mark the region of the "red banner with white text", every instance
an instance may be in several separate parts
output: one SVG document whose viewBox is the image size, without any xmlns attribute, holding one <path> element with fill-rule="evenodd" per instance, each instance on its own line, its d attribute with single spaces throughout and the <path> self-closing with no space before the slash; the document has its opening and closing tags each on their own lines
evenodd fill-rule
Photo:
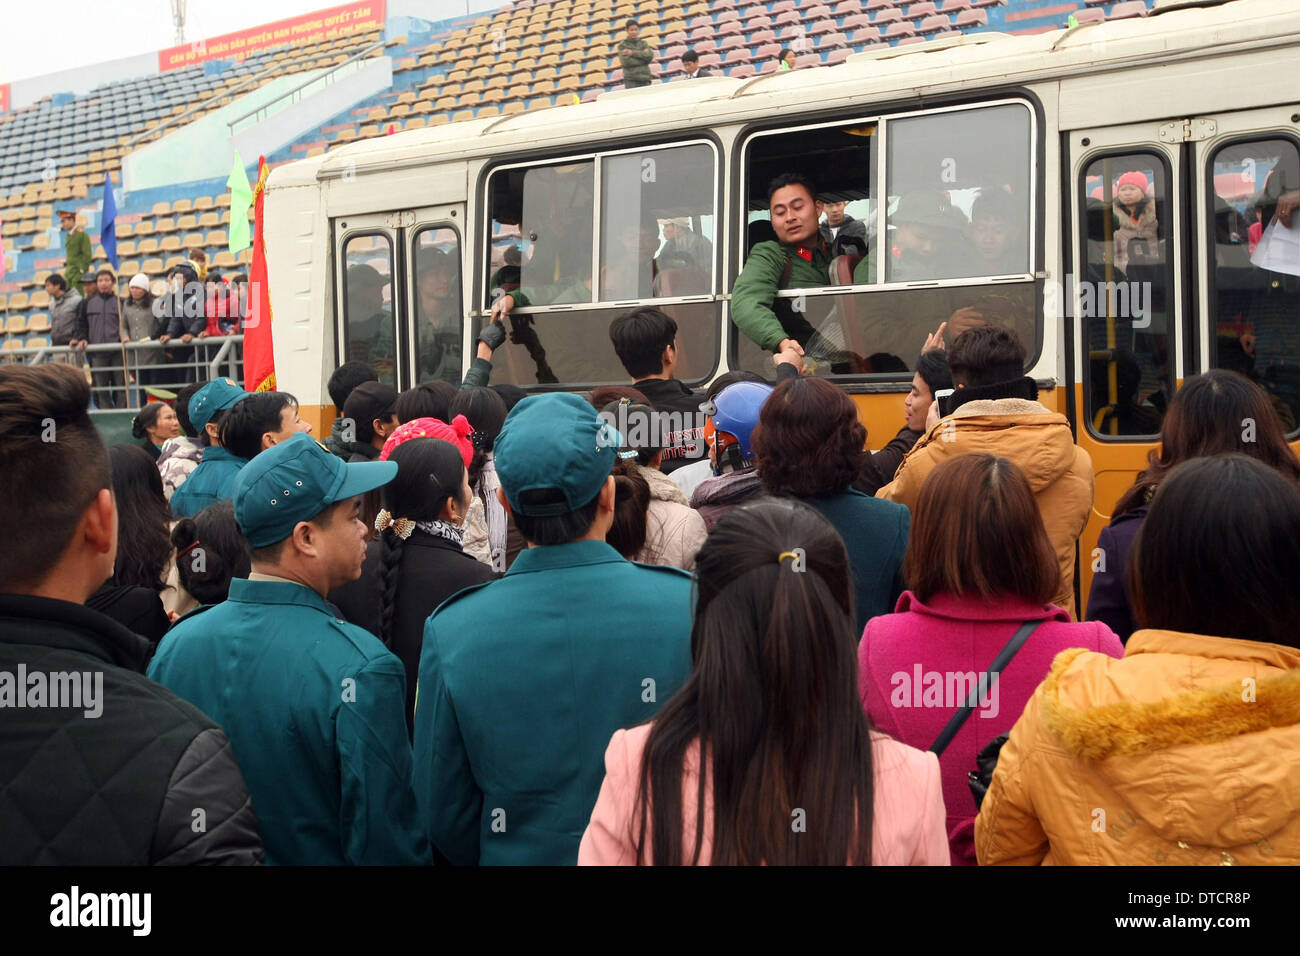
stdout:
<svg viewBox="0 0 1300 956">
<path fill-rule="evenodd" d="M 300 45 L 383 28 L 385 21 L 385 0 L 368 0 L 332 7 L 315 12 L 216 37 L 197 40 L 187 45 L 173 47 L 159 52 L 159 71 L 165 71 L 198 64 L 211 60 L 230 59 L 238 60 L 258 51 L 287 44 Z"/>
</svg>

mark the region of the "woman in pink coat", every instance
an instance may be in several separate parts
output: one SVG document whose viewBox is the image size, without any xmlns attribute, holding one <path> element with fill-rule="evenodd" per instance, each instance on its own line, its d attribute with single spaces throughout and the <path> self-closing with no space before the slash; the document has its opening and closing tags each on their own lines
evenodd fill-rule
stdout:
<svg viewBox="0 0 1300 956">
<path fill-rule="evenodd" d="M 910 589 L 901 596 L 894 613 L 869 620 L 859 647 L 859 679 L 863 706 L 873 726 L 914 747 L 929 749 L 974 688 L 980 701 L 939 757 L 953 865 L 975 865 L 973 830 L 977 809 L 967 781 L 980 749 L 1012 727 L 1059 652 L 1076 646 L 1122 658 L 1123 645 L 1105 623 L 1071 623 L 1065 610 L 1048 603 L 1059 587 L 1059 566 L 1025 475 L 1013 462 L 987 454 L 968 454 L 949 459 L 934 470 L 922 487 L 912 519 L 912 532 L 902 573 Z M 1022 623 L 1042 622 L 993 682 L 983 676 Z"/>
<path fill-rule="evenodd" d="M 693 668 L 687 682 L 650 724 L 615 733 L 606 752 L 606 776 L 579 851 L 579 864 L 948 864 L 937 759 L 870 731 L 857 696 L 852 591 L 846 551 L 836 531 L 813 508 L 791 499 L 763 499 L 731 509 L 716 525 L 697 557 L 698 596 L 692 635 Z"/>
</svg>

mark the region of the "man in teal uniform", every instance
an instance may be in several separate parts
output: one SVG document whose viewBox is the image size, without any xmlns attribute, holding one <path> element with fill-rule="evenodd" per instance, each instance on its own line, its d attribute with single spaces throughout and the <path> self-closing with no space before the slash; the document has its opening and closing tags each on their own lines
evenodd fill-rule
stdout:
<svg viewBox="0 0 1300 956">
<path fill-rule="evenodd" d="M 524 398 L 510 413 L 494 447 L 502 501 L 529 544 L 502 579 L 461 591 L 439 607 L 426 623 L 414 722 L 415 788 L 432 845 L 454 864 L 573 864 L 604 776 L 603 754 L 614 731 L 648 721 L 685 680 L 690 668 L 691 577 L 681 570 L 630 563 L 603 539 L 613 522 L 615 485 L 611 472 L 622 439 L 590 406 L 573 394 L 551 393 Z"/>
<path fill-rule="evenodd" d="M 734 324 L 763 350 L 774 353 L 791 350 L 802 356 L 817 333 L 804 316 L 793 308 L 791 300 L 777 298 L 777 292 L 784 289 L 822 287 L 828 285 L 831 259 L 828 248 L 820 233 L 819 220 L 823 205 L 816 200 L 814 187 L 805 177 L 787 172 L 773 179 L 768 188 L 769 212 L 777 239 L 759 242 L 751 249 L 733 289 L 730 312 Z"/>
<path fill-rule="evenodd" d="M 230 498 L 235 478 L 247 461 L 228 452 L 220 442 L 220 426 L 223 413 L 250 395 L 230 378 L 212 380 L 191 397 L 188 408 L 191 423 L 197 428 L 204 443 L 201 462 L 173 494 L 170 503 L 172 514 L 177 518 L 193 516 L 207 506 Z"/>
<path fill-rule="evenodd" d="M 411 754 L 404 713 L 405 673 L 401 661 L 365 630 L 339 619 L 323 595 L 359 577 L 365 552 L 365 525 L 357 518 L 362 494 L 390 482 L 398 470 L 392 462 L 345 464 L 303 433 L 260 453 L 240 471 L 232 493 L 236 520 L 253 553 L 250 577 L 232 579 L 228 601 L 191 614 L 163 639 L 148 674 L 222 724 L 247 781 L 269 863 L 288 865 L 424 864 L 432 861 L 411 790 Z"/>
</svg>

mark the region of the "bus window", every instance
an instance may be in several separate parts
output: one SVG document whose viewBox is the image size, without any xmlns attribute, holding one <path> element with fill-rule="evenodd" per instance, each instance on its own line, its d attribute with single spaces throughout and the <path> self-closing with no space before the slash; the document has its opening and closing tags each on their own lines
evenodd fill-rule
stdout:
<svg viewBox="0 0 1300 956">
<path fill-rule="evenodd" d="M 1212 340 L 1212 365 L 1246 374 L 1268 392 L 1288 434 L 1296 431 L 1300 413 L 1300 213 L 1295 212 L 1300 201 L 1300 155 L 1294 142 L 1281 138 L 1228 144 L 1215 152 L 1212 162 L 1213 209 L 1206 212 L 1211 216 L 1214 259 L 1212 295 L 1215 334 Z"/>
<path fill-rule="evenodd" d="M 396 330 L 392 304 L 393 296 L 392 274 L 393 252 L 388 238 L 380 234 L 358 234 L 347 238 L 344 247 L 344 361 L 357 360 L 373 365 L 382 382 L 395 387 Z"/>
<path fill-rule="evenodd" d="M 906 117 L 888 122 L 887 190 L 889 197 L 886 281 L 901 282 L 1029 274 L 1029 244 L 1032 178 L 1030 113 L 1017 104 Z M 864 275 L 859 281 L 873 281 Z"/>
<path fill-rule="evenodd" d="M 713 290 L 714 247 L 711 238 L 715 198 L 714 179 L 715 165 L 713 149 L 701 144 L 610 155 L 601 159 L 600 253 L 601 283 L 598 298 L 603 301 L 620 301 L 707 294 Z"/>
<path fill-rule="evenodd" d="M 455 230 L 449 227 L 425 227 L 416 232 L 413 244 L 413 261 L 415 273 L 415 344 L 419 382 L 440 379 L 455 384 L 460 384 L 462 359 L 462 309 L 459 238 Z"/>
<path fill-rule="evenodd" d="M 592 258 L 594 219 L 594 163 L 589 160 L 558 165 L 508 169 L 494 173 L 490 184 L 493 248 L 488 263 L 487 308 L 495 296 L 508 291 L 531 306 L 548 306 L 592 301 Z M 512 237 L 517 251 L 509 252 Z"/>
<path fill-rule="evenodd" d="M 769 215 L 768 188 L 771 181 L 782 174 L 797 173 L 809 179 L 817 191 L 816 200 L 823 204 L 820 220 L 820 233 L 830 257 L 845 255 L 845 276 L 825 279 L 827 285 L 843 285 L 852 282 L 852 269 L 874 244 L 877 212 L 873 198 L 876 175 L 876 123 L 855 121 L 823 126 L 755 135 L 746 145 L 746 171 L 747 211 L 742 252 L 745 258 L 758 242 L 778 240 Z M 832 224 L 824 203 L 843 204 L 838 224 Z"/>
<path fill-rule="evenodd" d="M 1066 307 L 1083 326 L 1089 355 L 1089 374 L 1084 383 L 1089 430 L 1101 437 L 1157 435 L 1173 385 L 1171 374 L 1172 342 L 1169 309 L 1172 286 L 1172 265 L 1169 254 L 1169 176 L 1163 159 L 1152 153 L 1135 153 L 1098 158 L 1087 166 L 1081 186 L 1085 274 L 1065 288 Z"/>
</svg>

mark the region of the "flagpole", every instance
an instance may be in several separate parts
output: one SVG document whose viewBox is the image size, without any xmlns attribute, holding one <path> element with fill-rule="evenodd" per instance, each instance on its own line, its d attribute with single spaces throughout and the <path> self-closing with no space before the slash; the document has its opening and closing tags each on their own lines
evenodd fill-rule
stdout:
<svg viewBox="0 0 1300 956">
<path fill-rule="evenodd" d="M 125 347 L 126 341 L 126 336 L 123 324 L 121 308 L 120 287 L 116 286 L 120 279 L 120 275 L 115 281 L 115 292 L 114 297 L 117 315 L 120 348 L 123 366 L 124 401 L 130 403 L 131 396 L 130 385 L 130 376 L 127 365 L 127 356 Z"/>
</svg>

